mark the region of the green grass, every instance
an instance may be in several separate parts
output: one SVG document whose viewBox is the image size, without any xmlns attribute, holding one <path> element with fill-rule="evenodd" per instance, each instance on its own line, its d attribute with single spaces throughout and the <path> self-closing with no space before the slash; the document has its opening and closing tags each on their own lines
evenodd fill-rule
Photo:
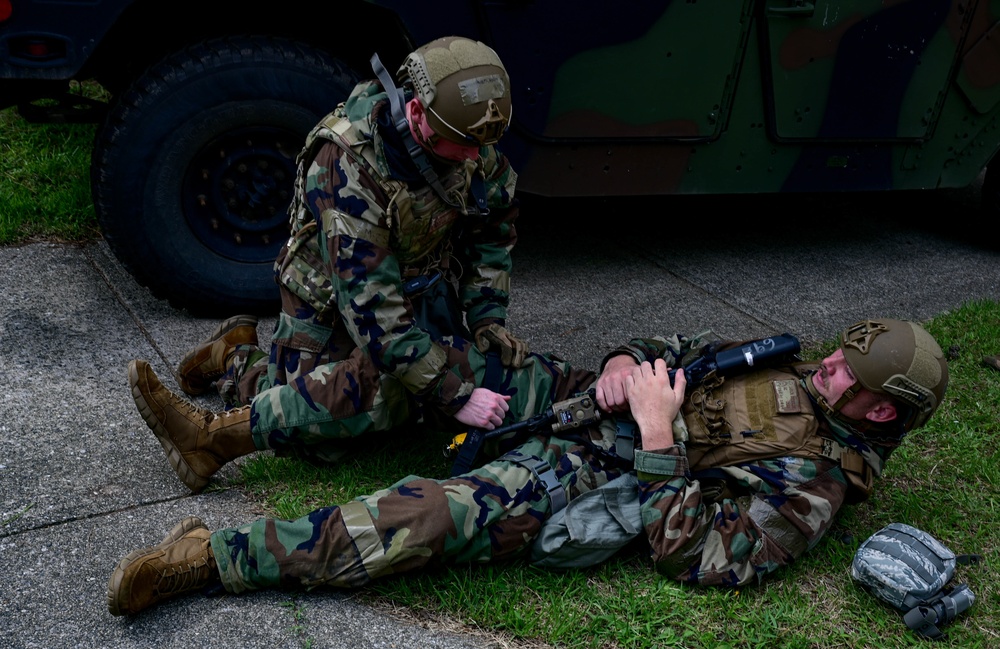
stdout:
<svg viewBox="0 0 1000 649">
<path fill-rule="evenodd" d="M 1000 353 L 1000 303 L 971 302 L 925 324 L 950 356 L 951 380 L 946 400 L 926 428 L 911 434 L 891 458 L 871 500 L 845 510 L 829 534 L 801 560 L 758 586 L 734 591 L 691 588 L 655 575 L 642 543 L 596 568 L 562 573 L 543 571 L 518 560 L 495 565 L 450 567 L 381 581 L 362 591 L 361 598 L 376 605 L 407 607 L 416 614 L 445 618 L 506 636 L 514 643 L 540 642 L 572 648 L 800 648 L 911 647 L 925 645 L 906 629 L 899 614 L 856 586 L 848 573 L 857 544 L 889 522 L 905 522 L 931 532 L 958 553 L 983 553 L 986 564 L 958 568 L 957 580 L 968 583 L 977 597 L 974 607 L 950 626 L 943 647 L 1000 647 L 1000 576 L 995 555 L 1000 539 L 1000 461 L 997 450 L 1000 414 L 1000 372 L 979 365 L 983 355 Z M 440 451 L 444 438 L 396 437 L 380 439 L 336 466 L 319 469 L 296 460 L 260 455 L 243 466 L 246 487 L 277 517 L 289 518 L 381 488 L 410 473 L 445 478 L 449 468 Z M 806 354 L 816 359 L 832 348 L 832 341 Z"/>
<path fill-rule="evenodd" d="M 94 124 L 31 124 L 22 119 L 13 108 L 0 111 L 0 245 L 17 245 L 40 240 L 75 242 L 95 239 L 100 236 L 91 198 L 89 182 L 90 156 L 95 129 Z"/>
</svg>

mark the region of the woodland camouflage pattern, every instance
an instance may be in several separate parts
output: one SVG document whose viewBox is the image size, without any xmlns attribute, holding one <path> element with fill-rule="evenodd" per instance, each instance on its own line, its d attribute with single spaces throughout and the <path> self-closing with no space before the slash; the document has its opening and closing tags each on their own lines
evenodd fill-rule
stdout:
<svg viewBox="0 0 1000 649">
<path fill-rule="evenodd" d="M 411 476 L 382 491 L 340 506 L 322 508 L 294 521 L 263 519 L 242 527 L 219 530 L 212 535 L 212 547 L 225 587 L 232 592 L 261 588 L 327 585 L 355 588 L 376 578 L 436 563 L 480 562 L 525 555 L 551 505 L 545 488 L 529 470 L 506 461 L 493 461 L 462 476 L 440 480 Z M 699 466 L 690 464 L 687 451 L 700 443 L 693 440 L 683 443 L 684 429 L 695 429 L 697 414 L 686 414 L 676 446 L 635 452 L 643 521 L 657 571 L 689 583 L 733 586 L 757 581 L 803 554 L 825 534 L 849 494 L 850 486 L 838 463 L 822 457 L 797 457 L 795 447 L 775 444 L 771 458 L 743 461 L 730 466 Z M 526 455 L 544 458 L 553 469 L 571 498 L 610 481 L 627 469 L 613 454 L 616 428 L 613 420 L 607 418 L 577 439 L 535 436 L 518 447 Z M 523 419 L 591 385 L 596 377 L 548 357 L 532 354 L 523 369 L 505 370 L 500 391 L 513 396 L 508 421 Z M 617 351 L 646 361 L 659 356 L 676 367 L 692 341 L 676 336 L 670 339 L 636 340 Z M 888 450 L 872 449 L 845 431 L 836 431 L 817 413 L 816 432 L 837 444 L 854 447 L 880 465 Z M 815 369 L 814 364 L 786 367 L 781 378 L 799 382 Z M 481 379 L 482 357 L 473 349 L 467 355 L 476 380 Z M 754 381 L 756 372 L 726 379 L 738 385 Z M 506 448 L 490 449 L 497 458 Z"/>
<path fill-rule="evenodd" d="M 255 440 L 260 449 L 309 444 L 320 438 L 345 438 L 398 425 L 410 418 L 414 407 L 430 406 L 447 416 L 456 413 L 475 387 L 464 356 L 471 347 L 463 338 L 436 340 L 414 323 L 412 299 L 403 293 L 404 280 L 422 273 L 439 272 L 456 287 L 455 300 L 471 330 L 477 325 L 505 322 L 517 210 L 513 202 L 516 174 L 494 147 L 482 147 L 479 160 L 443 169 L 441 180 L 455 202 L 469 201 L 470 186 L 480 177 L 490 210 L 489 216 L 467 216 L 442 201 L 424 181 L 394 138 L 395 130 L 375 126 L 389 119 L 386 96 L 374 81 L 358 85 L 350 98 L 313 129 L 300 156 L 295 198 L 291 207 L 292 234 L 275 263 L 276 278 L 281 288 L 282 309 L 267 363 L 255 349 L 241 349 L 234 371 L 218 385 L 229 405 L 252 403 Z"/>
</svg>

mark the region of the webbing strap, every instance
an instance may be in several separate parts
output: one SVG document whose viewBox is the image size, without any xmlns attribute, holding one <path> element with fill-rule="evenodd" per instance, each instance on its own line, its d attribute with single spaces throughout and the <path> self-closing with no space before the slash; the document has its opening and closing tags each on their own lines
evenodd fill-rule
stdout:
<svg viewBox="0 0 1000 649">
<path fill-rule="evenodd" d="M 918 634 L 931 639 L 937 639 L 943 637 L 943 632 L 938 628 L 939 616 L 938 612 L 931 606 L 918 606 L 907 612 L 904 616 L 904 621 L 908 628 L 912 630 Z"/>
<path fill-rule="evenodd" d="M 616 427 L 615 456 L 630 462 L 634 462 L 635 441 L 636 437 L 637 425 L 634 421 L 623 420 L 621 417 L 615 419 Z"/>
<path fill-rule="evenodd" d="M 543 483 L 550 498 L 550 515 L 562 510 L 566 505 L 568 501 L 565 489 L 559 481 L 553 468 L 544 460 L 535 456 L 528 456 L 514 449 L 503 456 L 498 460 L 514 462 L 530 470 L 537 480 Z"/>
<path fill-rule="evenodd" d="M 856 450 L 852 448 L 842 446 L 833 440 L 827 438 L 823 438 L 823 447 L 820 453 L 824 456 L 840 464 L 843 469 L 859 474 L 863 471 L 866 464 L 862 455 Z"/>
</svg>

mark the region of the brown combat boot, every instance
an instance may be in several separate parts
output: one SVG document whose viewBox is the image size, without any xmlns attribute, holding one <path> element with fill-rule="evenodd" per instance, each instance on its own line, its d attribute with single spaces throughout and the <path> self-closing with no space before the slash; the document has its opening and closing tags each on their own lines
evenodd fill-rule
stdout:
<svg viewBox="0 0 1000 649">
<path fill-rule="evenodd" d="M 180 362 L 174 374 L 178 384 L 185 393 L 192 395 L 200 395 L 209 391 L 212 381 L 222 376 L 227 371 L 227 361 L 238 345 L 245 344 L 258 345 L 257 328 L 258 318 L 251 315 L 238 315 L 223 321 L 216 329 L 211 336 L 186 354 Z"/>
<path fill-rule="evenodd" d="M 168 460 L 181 480 L 196 494 L 204 489 L 212 475 L 225 463 L 255 451 L 250 422 L 251 407 L 247 406 L 218 413 L 196 406 L 173 393 L 163 385 L 146 361 L 135 360 L 129 363 L 129 380 L 134 400 L 143 419 L 156 436 L 167 455 Z"/>
<path fill-rule="evenodd" d="M 189 516 L 176 525 L 159 545 L 132 552 L 118 563 L 108 582 L 107 599 L 110 613 L 116 616 L 133 614 L 171 597 L 203 588 L 221 581 L 210 543 L 211 533 L 198 517 Z"/>
</svg>

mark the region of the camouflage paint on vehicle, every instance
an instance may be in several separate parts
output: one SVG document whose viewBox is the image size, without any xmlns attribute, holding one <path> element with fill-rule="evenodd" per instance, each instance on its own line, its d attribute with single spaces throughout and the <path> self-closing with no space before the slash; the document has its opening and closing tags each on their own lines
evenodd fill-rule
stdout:
<svg viewBox="0 0 1000 649">
<path fill-rule="evenodd" d="M 492 4 L 485 8 L 494 41 L 514 84 L 514 131 L 504 142 L 504 151 L 522 165 L 521 189 L 545 195 L 582 195 L 842 191 L 963 187 L 973 182 L 998 149 L 997 101 L 1000 96 L 1000 54 L 992 45 L 1000 3 L 983 0 L 767 0 L 722 3 L 694 2 L 640 3 L 619 15 L 596 3 L 576 3 L 572 14 L 557 6 Z M 553 21 L 560 22 L 560 32 L 574 35 L 570 42 L 551 38 Z"/>
</svg>

